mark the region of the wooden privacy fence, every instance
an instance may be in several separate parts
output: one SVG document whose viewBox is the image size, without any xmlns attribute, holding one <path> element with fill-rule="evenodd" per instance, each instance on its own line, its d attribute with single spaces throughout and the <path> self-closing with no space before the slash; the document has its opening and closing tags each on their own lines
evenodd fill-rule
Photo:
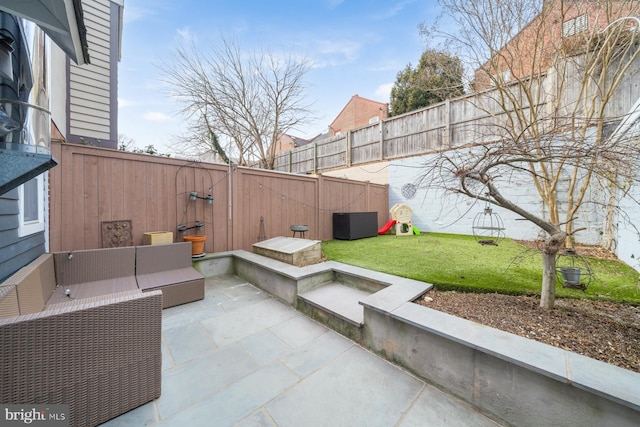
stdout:
<svg viewBox="0 0 640 427">
<path fill-rule="evenodd" d="M 565 81 L 561 81 L 563 90 L 557 94 L 558 77 L 556 73 L 543 74 L 532 85 L 541 89 L 523 93 L 518 85 L 511 85 L 512 96 L 505 100 L 500 91 L 491 90 L 470 94 L 384 120 L 372 125 L 350 130 L 345 134 L 316 142 L 279 154 L 275 160 L 275 170 L 297 173 L 317 173 L 325 170 L 349 167 L 361 164 L 427 154 L 442 150 L 454 149 L 472 144 L 491 142 L 504 138 L 504 127 L 514 125 L 508 118 L 518 109 L 524 117 L 533 109 L 537 110 L 536 117 L 547 118 L 560 114 L 570 122 L 577 104 L 585 103 L 580 80 L 570 77 L 576 70 L 571 68 Z M 605 109 L 606 119 L 618 120 L 628 113 L 640 95 L 640 87 L 636 77 L 640 69 L 640 58 L 631 67 L 625 74 L 614 96 Z M 594 84 L 588 97 L 597 97 L 597 88 Z M 556 102 L 565 107 L 555 112 Z M 617 67 L 612 67 L 612 75 Z"/>
<path fill-rule="evenodd" d="M 167 158 L 78 145 L 53 142 L 51 151 L 60 164 L 50 171 L 49 188 L 50 193 L 49 220 L 50 251 L 90 249 L 103 247 L 102 224 L 114 221 L 132 221 L 132 244 L 140 245 L 145 232 L 172 231 L 176 242 L 182 239 L 175 228 L 181 224 L 188 228 L 187 234 L 197 234 L 197 221 L 204 223 L 203 233 L 206 237 L 205 252 L 216 252 L 239 249 L 251 250 L 253 242 L 277 236 L 291 236 L 290 225 L 303 224 L 310 226 L 305 238 L 324 240 L 333 239 L 332 216 L 334 212 L 378 211 L 378 222 L 381 227 L 388 219 L 388 186 L 328 177 L 318 177 Z M 189 199 L 192 192 L 198 192 L 196 200 Z M 208 204 L 206 198 L 210 193 L 214 203 Z"/>
<path fill-rule="evenodd" d="M 497 124 L 505 114 L 495 102 L 491 93 L 487 92 L 458 98 L 398 116 L 383 120 L 373 125 L 351 130 L 345 134 L 306 145 L 278 155 L 275 160 L 275 170 L 297 173 L 316 173 L 326 170 L 346 167 L 373 162 L 426 154 L 441 150 L 451 149 L 480 142 L 487 142 L 500 138 L 494 132 Z"/>
</svg>

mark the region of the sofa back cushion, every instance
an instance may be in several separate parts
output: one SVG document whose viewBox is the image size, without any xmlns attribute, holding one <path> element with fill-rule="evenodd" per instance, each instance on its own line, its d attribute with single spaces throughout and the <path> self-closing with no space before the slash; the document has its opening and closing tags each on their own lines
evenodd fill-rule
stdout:
<svg viewBox="0 0 640 427">
<path fill-rule="evenodd" d="M 0 318 L 19 316 L 19 306 L 18 304 L 16 286 L 14 285 L 0 285 Z"/>
<path fill-rule="evenodd" d="M 54 268 L 54 263 L 52 254 L 47 253 L 41 255 L 36 259 L 19 270 L 5 281 L 2 285 L 15 285 L 20 315 L 42 311 L 46 302 L 53 292 L 56 286 L 56 282 Z"/>
<path fill-rule="evenodd" d="M 192 254 L 190 242 L 181 242 L 162 245 L 154 245 L 138 246 L 136 249 L 136 275 L 141 275 L 155 273 L 192 267 Z"/>
<path fill-rule="evenodd" d="M 68 252 L 54 252 L 55 268 L 56 278 L 59 286 L 64 286 L 89 282 L 133 276 L 135 275 L 135 247 L 108 248 L 100 249 L 80 250 Z"/>
</svg>

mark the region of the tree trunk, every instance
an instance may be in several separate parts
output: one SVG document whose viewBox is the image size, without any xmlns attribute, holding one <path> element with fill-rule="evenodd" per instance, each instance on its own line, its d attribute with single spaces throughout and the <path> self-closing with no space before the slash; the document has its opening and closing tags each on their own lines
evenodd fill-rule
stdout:
<svg viewBox="0 0 640 427">
<path fill-rule="evenodd" d="M 566 233 L 562 232 L 558 232 L 550 236 L 545 240 L 542 251 L 543 274 L 540 307 L 546 310 L 553 310 L 555 299 L 556 275 L 556 256 L 558 252 L 564 245 L 566 237 Z"/>
<path fill-rule="evenodd" d="M 603 230 L 603 234 L 601 242 L 601 246 L 609 251 L 614 252 L 616 248 L 616 226 L 615 222 L 616 204 L 617 199 L 616 194 L 617 188 L 614 186 L 608 186 L 609 195 L 608 202 L 606 206 L 606 213 Z"/>
</svg>

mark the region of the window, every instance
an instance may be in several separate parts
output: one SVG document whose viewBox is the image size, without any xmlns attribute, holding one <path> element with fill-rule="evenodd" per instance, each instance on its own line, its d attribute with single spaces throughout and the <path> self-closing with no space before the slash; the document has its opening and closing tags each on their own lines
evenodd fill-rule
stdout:
<svg viewBox="0 0 640 427">
<path fill-rule="evenodd" d="M 376 116 L 369 119 L 369 124 L 371 124 L 378 123 L 379 121 L 379 116 Z"/>
<path fill-rule="evenodd" d="M 588 14 L 584 14 L 579 16 L 568 20 L 563 23 L 562 33 L 563 31 L 563 37 L 570 37 L 580 32 L 588 30 L 589 26 Z"/>
<path fill-rule="evenodd" d="M 46 174 L 42 174 L 19 186 L 19 205 L 20 209 L 19 220 L 19 227 L 18 231 L 20 237 L 44 231 L 45 226 L 44 222 L 45 214 L 45 194 L 44 190 L 45 186 Z"/>
</svg>

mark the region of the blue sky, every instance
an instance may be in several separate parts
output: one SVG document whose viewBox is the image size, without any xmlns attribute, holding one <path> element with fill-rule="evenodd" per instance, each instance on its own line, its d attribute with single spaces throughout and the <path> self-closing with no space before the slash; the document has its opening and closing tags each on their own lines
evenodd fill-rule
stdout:
<svg viewBox="0 0 640 427">
<path fill-rule="evenodd" d="M 206 46 L 221 34 L 238 43 L 241 49 L 249 51 L 263 47 L 273 51 L 295 52 L 310 59 L 314 64 L 307 76 L 308 100 L 317 119 L 290 133 L 303 138 L 309 138 L 322 133 L 354 94 L 383 102 L 389 102 L 389 94 L 397 73 L 410 63 L 415 66 L 425 46 L 418 32 L 418 24 L 423 21 L 432 22 L 437 14 L 436 0 L 328 0 L 306 1 L 252 0 L 237 1 L 199 0 L 125 0 L 122 57 L 119 67 L 119 133 L 135 141 L 135 145 L 141 148 L 151 144 L 167 153 L 182 129 L 176 106 L 163 87 L 160 64 L 180 39 L 188 38 L 206 51 Z"/>
</svg>

